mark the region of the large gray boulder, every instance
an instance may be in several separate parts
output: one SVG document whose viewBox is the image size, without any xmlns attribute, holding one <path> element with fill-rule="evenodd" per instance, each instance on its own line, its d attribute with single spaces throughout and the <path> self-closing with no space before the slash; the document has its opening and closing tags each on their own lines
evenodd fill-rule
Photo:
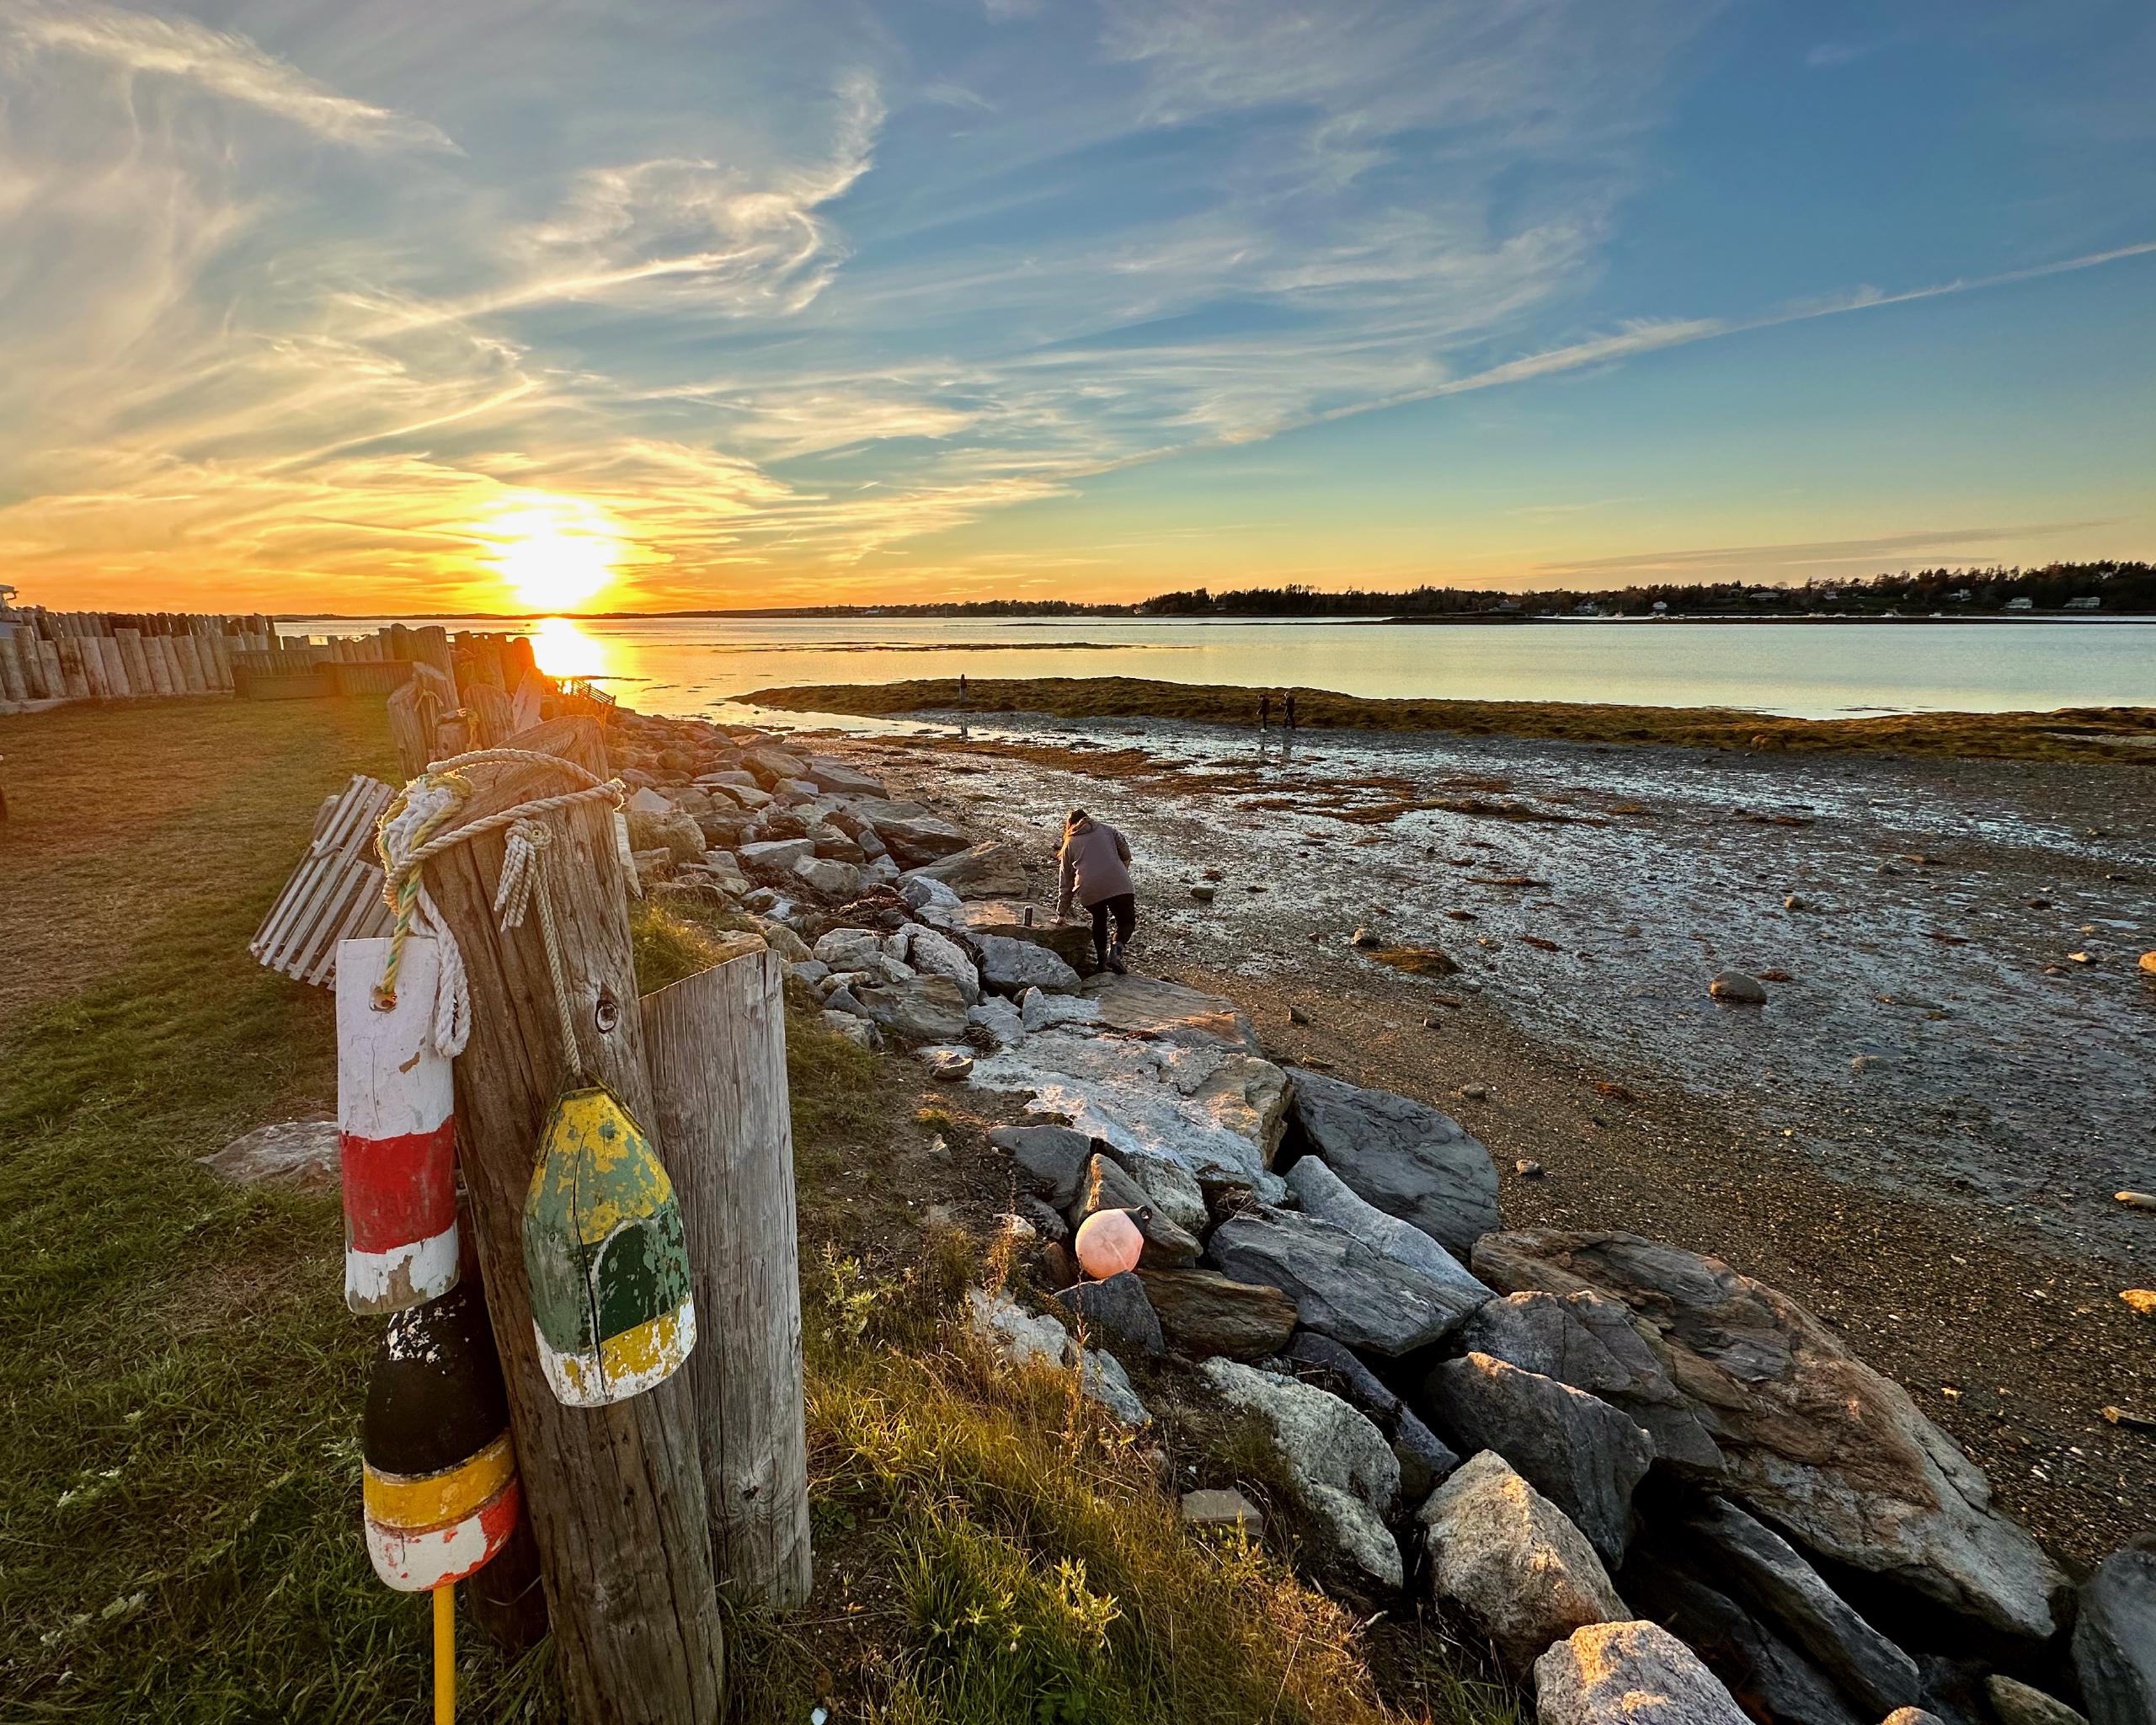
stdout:
<svg viewBox="0 0 2156 1725">
<path fill-rule="evenodd" d="M 632 851 L 664 849 L 677 864 L 701 863 L 707 846 L 705 834 L 695 818 L 686 813 L 671 810 L 658 814 L 631 809 L 627 817 Z"/>
<path fill-rule="evenodd" d="M 1495 1450 L 1564 1511 L 1610 1564 L 1620 1561 L 1630 1535 L 1631 1493 L 1652 1461 L 1652 1443 L 1633 1421 L 1598 1398 L 1547 1376 L 1518 1369 L 1486 1354 L 1474 1353 L 1437 1365 L 1426 1381 L 1424 1407 L 1438 1428 L 1468 1450 Z"/>
<path fill-rule="evenodd" d="M 848 900 L 858 893 L 861 886 L 861 872 L 854 864 L 818 856 L 813 856 L 799 859 L 792 865 L 794 876 L 808 888 L 830 900 Z"/>
<path fill-rule="evenodd" d="M 1107 1028 L 1128 1035 L 1182 1044 L 1218 1044 L 1254 1055 L 1262 1053 L 1261 1040 L 1252 1023 L 1231 1000 L 1163 979 L 1136 973 L 1100 971 L 1086 978 L 1083 993 L 1100 1008 L 1100 1022 Z M 1076 956 L 1066 952 L 1075 964 L 1090 963 L 1090 932 L 1083 923 L 1072 925 L 1086 943 Z"/>
<path fill-rule="evenodd" d="M 969 1007 L 979 1003 L 983 996 L 977 969 L 963 948 L 948 936 L 932 928 L 919 925 L 910 925 L 891 938 L 901 948 L 896 955 L 922 973 L 949 976 L 958 985 Z"/>
<path fill-rule="evenodd" d="M 1479 1236 L 1499 1226 L 1497 1172 L 1486 1150 L 1449 1117 L 1422 1103 L 1389 1092 L 1362 1088 L 1305 1069 L 1292 1069 L 1294 1130 L 1303 1146 L 1321 1156 L 1348 1187 L 1377 1209 L 1414 1225 L 1455 1254 L 1465 1256 Z"/>
<path fill-rule="evenodd" d="M 1011 937 L 990 935 L 978 937 L 976 943 L 979 954 L 979 972 L 984 986 L 991 992 L 1015 998 L 1034 986 L 1050 993 L 1076 994 L 1081 982 L 1077 972 L 1049 948 Z"/>
<path fill-rule="evenodd" d="M 2156 1549 L 2127 1549 L 2113 1554 L 2099 1567 L 2083 1588 L 2072 1646 L 2074 1667 L 2092 1725 L 2148 1725 L 2156 1719 Z"/>
<path fill-rule="evenodd" d="M 941 880 L 964 899 L 993 900 L 1024 895 L 1029 884 L 1018 847 L 1004 841 L 991 841 L 971 846 L 908 871 L 905 878 L 921 877 Z"/>
<path fill-rule="evenodd" d="M 745 750 L 741 757 L 743 766 L 754 776 L 758 783 L 769 790 L 780 780 L 801 777 L 808 770 L 808 762 L 803 756 L 770 744 Z"/>
<path fill-rule="evenodd" d="M 1657 1459 L 1689 1474 L 1712 1473 L 1724 1460 L 1689 1402 L 1677 1388 L 1636 1328 L 1628 1308 L 1618 1301 L 1588 1290 L 1563 1296 L 1532 1290 L 1492 1300 L 1470 1319 L 1460 1332 L 1461 1345 L 1584 1390 L 1625 1412 L 1654 1439 Z"/>
<path fill-rule="evenodd" d="M 2054 1628 L 2051 1599 L 2063 1578 L 2025 1530 L 1993 1509 L 1985 1476 L 1894 1384 L 1857 1359 L 1836 1337 L 1793 1299 L 1715 1260 L 1626 1234 L 1534 1231 L 1492 1236 L 1477 1246 L 1472 1266 L 1483 1281 L 1503 1291 L 1598 1292 L 1622 1301 L 1647 1323 L 1649 1345 L 1726 1457 L 1712 1482 L 1721 1492 L 1812 1550 L 1849 1566 L 1881 1574 L 2001 1631 L 2041 1640 Z"/>
<path fill-rule="evenodd" d="M 1232 1277 L 1278 1286 L 1294 1298 L 1303 1324 L 1351 1346 L 1394 1357 L 1444 1339 L 1479 1304 L 1458 1288 L 1382 1256 L 1345 1230 L 1318 1219 L 1262 1206 L 1220 1223 L 1207 1244 L 1213 1262 Z"/>
<path fill-rule="evenodd" d="M 909 1042 L 953 1042 L 963 1040 L 967 1025 L 967 1007 L 956 984 L 946 976 L 919 975 L 910 980 L 878 986 L 862 986 L 854 992 L 865 1016 L 892 1034 Z"/>
<path fill-rule="evenodd" d="M 1773 1624 L 1859 1705 L 1867 1720 L 1922 1700 L 1924 1685 L 1916 1663 L 1837 1595 L 1814 1568 L 1781 1537 L 1726 1499 L 1715 1498 L 1684 1521 L 1695 1554 L 1716 1571 L 1729 1593 Z"/>
<path fill-rule="evenodd" d="M 1342 1399 L 1305 1384 L 1220 1358 L 1204 1361 L 1199 1372 L 1225 1402 L 1257 1416 L 1267 1429 L 1299 1499 L 1311 1517 L 1331 1532 L 1341 1555 L 1385 1587 L 1397 1589 L 1404 1579 L 1401 1552 L 1385 1524 L 1400 1485 L 1398 1464 L 1378 1429 Z"/>
<path fill-rule="evenodd" d="M 1066 1210 L 1075 1199 L 1085 1182 L 1095 1142 L 1086 1134 L 1058 1125 L 1021 1125 L 995 1128 L 989 1135 L 991 1145 L 1011 1154 L 1030 1189 L 1059 1210 Z"/>
<path fill-rule="evenodd" d="M 1748 1716 L 1779 1725 L 1870 1725 L 1876 1714 L 1854 1706 L 1826 1674 L 1767 1623 L 1753 1616 L 1730 1595 L 1687 1571 L 1673 1553 L 1636 1553 L 1625 1572 L 1625 1584 L 1634 1607 L 1679 1637 L 1721 1681 Z"/>
<path fill-rule="evenodd" d="M 1149 1295 L 1167 1342 L 1179 1352 L 1196 1359 L 1218 1355 L 1245 1361 L 1273 1354 L 1287 1343 L 1298 1320 L 1294 1303 L 1286 1294 L 1271 1286 L 1236 1281 L 1215 1272 L 1196 1268 L 1154 1268 L 1141 1263 L 1137 1273 Z"/>
<path fill-rule="evenodd" d="M 1385 1258 L 1460 1290 L 1460 1297 L 1479 1306 L 1495 1295 L 1428 1233 L 1370 1204 L 1347 1185 L 1327 1163 L 1315 1156 L 1305 1156 L 1288 1170 L 1284 1181 L 1304 1212 L 1345 1229 Z"/>
<path fill-rule="evenodd" d="M 1401 1465 L 1402 1503 L 1417 1503 L 1460 1465 L 1460 1455 L 1441 1440 L 1401 1398 L 1381 1381 L 1352 1350 L 1330 1338 L 1306 1330 L 1296 1337 L 1282 1360 L 1293 1375 L 1341 1397 L 1372 1420 L 1386 1439 Z"/>
<path fill-rule="evenodd" d="M 1107 1142 L 1145 1180 L 1150 1178 L 1149 1164 L 1175 1163 L 1199 1182 L 1225 1181 L 1276 1199 L 1285 1188 L 1268 1167 L 1286 1106 L 1287 1079 L 1277 1065 L 1218 1044 L 1182 1044 L 1062 1029 L 1027 1035 L 1021 1044 L 979 1062 L 972 1081 L 979 1089 L 1023 1092 L 1030 1097 L 1029 1112 L 1058 1114 Z"/>
<path fill-rule="evenodd" d="M 1145 1285 L 1134 1274 L 1127 1272 L 1097 1281 L 1083 1281 L 1056 1293 L 1055 1300 L 1088 1325 L 1149 1354 L 1162 1354 L 1165 1345 L 1161 1326 L 1148 1297 Z"/>
<path fill-rule="evenodd" d="M 1055 1370 L 1077 1365 L 1081 1394 L 1128 1426 L 1140 1429 L 1150 1423 L 1151 1416 L 1136 1394 L 1118 1360 L 1098 1349 L 1082 1348 L 1054 1316 L 1027 1312 L 1006 1290 L 992 1295 L 978 1287 L 968 1290 L 969 1322 L 974 1334 L 993 1352 L 1015 1367 L 1044 1366 Z"/>
<path fill-rule="evenodd" d="M 1999 1725 L 2089 1725 L 2084 1716 L 2067 1704 L 2034 1686 L 2003 1674 L 1992 1673 L 1985 1680 L 1985 1696 Z"/>
<path fill-rule="evenodd" d="M 943 883 L 923 873 L 906 875 L 899 883 L 899 890 L 918 907 L 923 918 L 970 945 L 990 935 L 1025 940 L 1049 948 L 1075 969 L 1091 965 L 1093 953 L 1089 923 L 1083 921 L 1055 921 L 1047 908 L 1016 900 L 962 900 Z M 935 895 L 929 900 L 915 899 L 915 893 Z"/>
<path fill-rule="evenodd" d="M 795 864 L 814 855 L 814 841 L 804 836 L 744 843 L 735 852 L 742 868 L 751 878 L 768 883 L 793 883 Z"/>
<path fill-rule="evenodd" d="M 1113 1146 L 1112 1155 L 1149 1197 L 1153 1209 L 1195 1236 L 1200 1236 L 1213 1226 L 1202 1186 L 1194 1175 L 1181 1162 L 1144 1146 Z"/>
<path fill-rule="evenodd" d="M 873 930 L 843 926 L 825 931 L 810 949 L 810 958 L 826 965 L 831 973 L 863 971 L 880 975 L 884 952 L 882 938 Z"/>
<path fill-rule="evenodd" d="M 998 1050 L 1007 1050 L 1022 1044 L 1026 1034 L 1019 1011 L 1015 1003 L 999 996 L 990 996 L 968 1009 L 969 1023 L 983 1030 Z"/>
<path fill-rule="evenodd" d="M 942 882 L 917 877 L 900 878 L 896 889 L 906 903 L 926 918 L 931 911 L 939 911 L 958 905 L 960 902 L 957 894 Z"/>
<path fill-rule="evenodd" d="M 1538 1725 L 1751 1725 L 1748 1717 L 1718 1679 L 1675 1636 L 1648 1621 L 1593 1624 L 1577 1630 L 1536 1659 L 1533 1667 Z"/>
<path fill-rule="evenodd" d="M 832 756 L 808 756 L 803 773 L 800 774 L 822 792 L 839 796 L 884 799 L 889 795 L 882 782 Z"/>
<path fill-rule="evenodd" d="M 862 798 L 853 803 L 853 813 L 873 827 L 901 869 L 929 864 L 940 857 L 968 849 L 973 840 L 963 830 L 917 803 Z"/>
<path fill-rule="evenodd" d="M 1437 1488 L 1417 1516 L 1428 1557 L 1430 1584 L 1437 1597 L 1458 1609 L 1493 1645 L 1504 1668 L 1516 1680 L 1524 1677 L 1543 1651 L 1583 1626 L 1628 1620 L 1631 1615 L 1592 1546 L 1566 1517 L 1493 1450 L 1476 1455 Z"/>
</svg>

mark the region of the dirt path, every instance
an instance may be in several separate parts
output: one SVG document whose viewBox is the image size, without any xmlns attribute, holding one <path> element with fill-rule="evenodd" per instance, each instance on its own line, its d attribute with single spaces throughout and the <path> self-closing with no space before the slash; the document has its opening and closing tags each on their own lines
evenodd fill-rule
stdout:
<svg viewBox="0 0 2156 1725">
<path fill-rule="evenodd" d="M 1684 750 L 1606 751 L 1506 740 L 1353 742 L 1260 766 L 1242 740 L 1145 724 L 1090 757 L 1049 726 L 1002 750 L 915 740 L 855 745 L 898 784 L 1044 857 L 1064 808 L 1081 801 L 1128 831 L 1146 872 L 1140 964 L 1237 998 L 1278 1054 L 1439 1103 L 1485 1140 L 1502 1171 L 1508 1224 L 1630 1229 L 1721 1257 L 1803 1299 L 1972 1451 L 2004 1503 L 2064 1558 L 2085 1562 L 2156 1528 L 2156 1435 L 2106 1421 L 2105 1406 L 2156 1413 L 2156 1334 L 2116 1297 L 2156 1275 L 2156 1226 L 2110 1202 L 2116 1185 L 2156 1183 L 2156 1102 L 2145 1054 L 2156 1008 L 2132 974 L 2131 947 L 2155 943 L 2143 857 L 2156 853 L 2156 816 L 2119 794 L 2119 770 L 1868 759 L 1737 761 Z M 1346 937 L 1361 922 L 1454 954 L 1462 974 L 1435 983 L 1403 976 L 1356 954 Z M 1705 975 L 1733 960 L 1749 971 L 1787 966 L 1765 1012 L 1736 1012 L 1705 999 Z M 1209 868 L 1220 876 L 1210 905 L 1187 893 Z"/>
</svg>

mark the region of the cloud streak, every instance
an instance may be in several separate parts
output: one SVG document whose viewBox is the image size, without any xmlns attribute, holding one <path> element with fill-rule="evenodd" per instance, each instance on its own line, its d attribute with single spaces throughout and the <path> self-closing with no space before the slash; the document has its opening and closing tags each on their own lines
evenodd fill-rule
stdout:
<svg viewBox="0 0 2156 1725">
<path fill-rule="evenodd" d="M 94 4 L 19 3 L 0 12 L 0 25 L 14 51 L 81 56 L 136 77 L 173 79 L 214 97 L 269 114 L 328 142 L 359 148 L 419 148 L 452 151 L 456 147 L 438 126 L 336 93 L 241 37 L 214 30 L 191 21 Z"/>
</svg>

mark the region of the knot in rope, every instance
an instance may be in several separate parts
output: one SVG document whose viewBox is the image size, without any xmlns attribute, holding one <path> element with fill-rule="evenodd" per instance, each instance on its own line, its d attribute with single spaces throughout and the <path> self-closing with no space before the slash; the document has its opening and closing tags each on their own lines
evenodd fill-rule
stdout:
<svg viewBox="0 0 2156 1725">
<path fill-rule="evenodd" d="M 485 833 L 508 828 L 504 867 L 494 904 L 504 932 L 520 926 L 536 887 L 547 960 L 564 1041 L 564 1058 L 572 1072 L 581 1068 L 570 990 L 563 973 L 552 905 L 543 888 L 542 860 L 553 837 L 541 816 L 601 798 L 618 808 L 628 794 L 621 779 L 603 780 L 574 761 L 540 751 L 496 748 L 472 750 L 433 763 L 393 798 L 377 825 L 377 843 L 384 873 L 383 896 L 394 917 L 382 979 L 373 992 L 376 1010 L 391 1010 L 396 1004 L 396 985 L 405 939 L 414 932 L 436 940 L 441 958 L 432 1028 L 435 1046 L 446 1057 L 462 1052 L 471 1030 L 469 986 L 460 948 L 424 888 L 421 870 L 430 858 Z M 525 802 L 446 831 L 440 829 L 469 798 L 472 787 L 457 769 L 484 764 L 543 766 L 583 781 L 573 790 Z"/>
<path fill-rule="evenodd" d="M 541 855 L 553 843 L 551 830 L 535 819 L 519 819 L 508 829 L 503 869 L 494 902 L 502 931 L 507 932 L 522 925 L 531 894 L 540 869 Z"/>
</svg>

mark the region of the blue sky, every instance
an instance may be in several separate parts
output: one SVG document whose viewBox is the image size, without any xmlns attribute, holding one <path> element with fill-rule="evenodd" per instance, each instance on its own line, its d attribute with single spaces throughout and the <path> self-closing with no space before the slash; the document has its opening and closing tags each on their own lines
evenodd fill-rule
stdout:
<svg viewBox="0 0 2156 1725">
<path fill-rule="evenodd" d="M 231 3 L 161 9 L 0 0 L 0 575 L 48 602 L 378 610 L 502 602 L 506 584 L 622 607 L 1005 595 L 1123 597 L 1196 582 L 1603 584 L 1664 578 L 1795 579 L 1926 563 L 2149 554 L 2156 530 L 2156 10 L 2143 3 L 1780 5 L 1673 0 L 1294 4 L 1220 0 L 942 0 L 909 4 Z"/>
</svg>

